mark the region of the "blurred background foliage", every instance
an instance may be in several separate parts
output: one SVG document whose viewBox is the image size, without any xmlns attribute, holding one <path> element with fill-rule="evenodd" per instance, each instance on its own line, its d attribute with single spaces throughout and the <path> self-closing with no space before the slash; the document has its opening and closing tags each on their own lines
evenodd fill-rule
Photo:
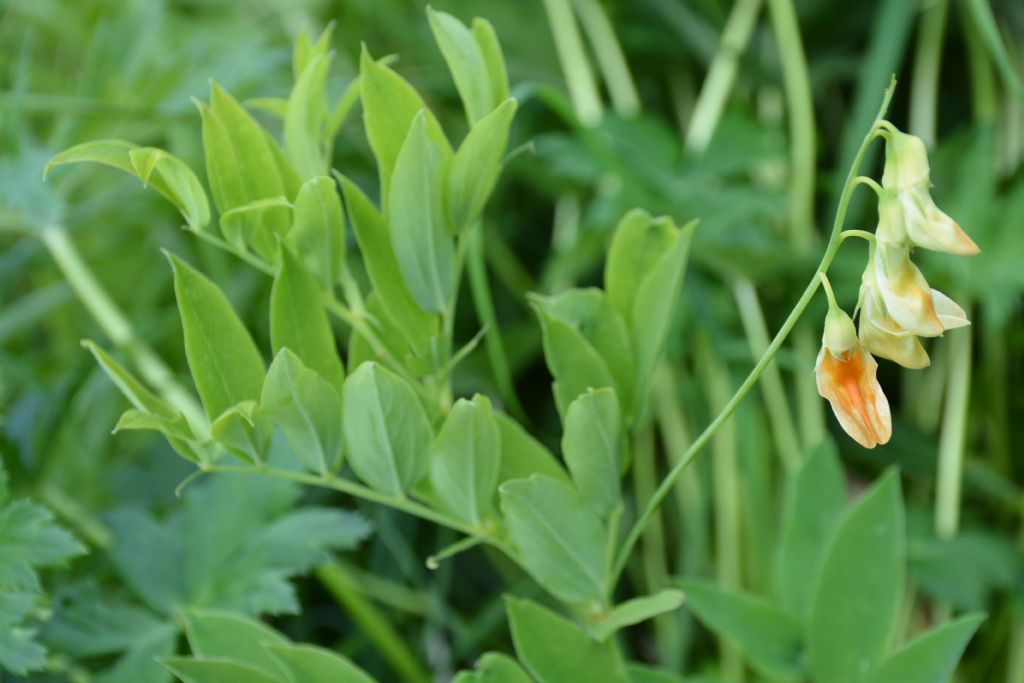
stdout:
<svg viewBox="0 0 1024 683">
<path fill-rule="evenodd" d="M 882 383 L 894 406 L 893 443 L 867 452 L 840 434 L 836 441 L 853 480 L 867 483 L 892 462 L 902 469 L 909 513 L 910 584 L 921 596 L 907 622 L 936 620 L 933 606 L 990 612 L 962 665 L 963 681 L 1024 681 L 1024 585 L 1021 558 L 1024 431 L 1024 321 L 1020 309 L 1024 280 L 1024 5 L 1016 0 L 796 0 L 799 40 L 786 33 L 785 3 L 755 0 L 581 0 L 573 3 L 588 47 L 573 56 L 557 51 L 576 31 L 559 18 L 556 1 L 437 0 L 436 9 L 492 21 L 501 40 L 519 108 L 510 148 L 517 147 L 487 212 L 487 256 L 494 296 L 522 401 L 539 438 L 557 444 L 559 429 L 535 321 L 524 295 L 598 282 L 607 241 L 617 219 L 633 206 L 700 222 L 657 402 L 662 462 L 715 414 L 787 314 L 813 268 L 846 168 L 891 73 L 901 82 L 889 118 L 931 144 L 935 197 L 983 249 L 972 260 L 927 254 L 923 267 L 933 285 L 962 301 L 975 323 L 970 332 L 931 342 L 932 368 L 908 373 L 883 363 Z M 245 99 L 288 94 L 291 44 L 299 29 L 336 22 L 331 90 L 336 98 L 356 72 L 361 41 L 377 55 L 397 54 L 396 69 L 412 81 L 457 140 L 465 125 L 457 94 L 428 28 L 421 0 L 6 0 L 0 6 L 0 447 L 13 497 L 30 496 L 50 509 L 91 551 L 44 578 L 54 612 L 41 633 L 52 652 L 47 680 L 133 680 L 154 655 L 176 648 L 175 605 L 225 606 L 274 617 L 274 624 L 293 637 L 336 647 L 383 680 L 443 680 L 487 648 L 508 649 L 501 590 L 530 594 L 538 589 L 500 558 L 472 552 L 427 571 L 421 559 L 452 540 L 450 533 L 376 506 L 357 505 L 367 522 L 356 516 L 315 519 L 308 555 L 283 562 L 272 534 L 289 517 L 352 502 L 320 492 L 246 482 L 200 482 L 180 501 L 173 491 L 189 467 L 149 433 L 109 433 L 125 402 L 78 342 L 84 337 L 110 342 L 69 285 L 43 230 L 56 226 L 145 343 L 183 378 L 185 365 L 170 276 L 158 250 L 170 247 L 220 282 L 265 349 L 268 278 L 181 232 L 174 208 L 127 176 L 82 166 L 40 182 L 45 161 L 74 142 L 118 137 L 168 149 L 198 169 L 204 168 L 195 98 L 205 98 L 211 78 Z M 628 574 L 637 591 L 663 574 L 706 575 L 756 589 L 768 581 L 785 453 L 836 428 L 813 387 L 811 371 L 824 301 L 817 302 L 765 380 L 682 483 L 654 531 L 668 564 L 638 558 Z M 682 672 L 719 671 L 715 642 L 682 610 L 632 634 L 632 652 Z M 333 166 L 371 188 L 376 171 L 356 116 L 339 135 Z M 231 497 L 223 539 L 196 540 L 190 505 Z M 833 280 L 840 302 L 852 310 L 865 253 L 851 244 L 836 262 Z M 478 349 L 456 373 L 456 394 L 496 393 L 484 352 Z M 938 462 L 963 457 L 962 487 L 935 517 Z M 163 585 L 157 573 L 187 562 L 209 563 L 211 587 Z M 739 566 L 722 570 L 724 505 L 738 508 Z M 803 41 L 810 100 L 794 95 L 793 49 Z M 480 329 L 466 292 L 456 336 L 466 341 Z M 872 227 L 875 208 L 860 196 L 848 225 Z M 248 603 L 221 584 L 241 572 L 252 579 Z M 607 57 L 620 49 L 629 70 L 624 75 Z M 204 557 L 203 547 L 229 539 L 223 553 Z"/>
</svg>

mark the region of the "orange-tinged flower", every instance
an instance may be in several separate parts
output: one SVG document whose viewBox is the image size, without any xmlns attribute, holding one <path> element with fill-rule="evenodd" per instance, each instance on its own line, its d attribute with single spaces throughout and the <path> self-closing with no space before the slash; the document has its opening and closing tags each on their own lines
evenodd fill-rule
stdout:
<svg viewBox="0 0 1024 683">
<path fill-rule="evenodd" d="M 879 289 L 888 313 L 901 328 L 915 335 L 927 337 L 940 336 L 945 328 L 936 312 L 931 288 L 919 270 L 909 259 L 909 247 L 885 241 L 879 236 L 873 262 Z"/>
<path fill-rule="evenodd" d="M 873 264 L 870 261 L 863 276 L 860 297 L 860 314 L 859 341 L 870 354 L 890 360 L 910 369 L 918 369 L 926 367 L 930 364 L 930 359 L 917 336 L 906 331 L 889 315 L 878 287 Z"/>
<path fill-rule="evenodd" d="M 858 344 L 838 358 L 824 346 L 818 354 L 815 371 L 819 393 L 829 401 L 834 412 L 844 431 L 865 448 L 870 448 L 888 442 L 891 436 L 891 418 L 889 404 L 876 378 L 877 362 L 863 347 Z"/>
</svg>

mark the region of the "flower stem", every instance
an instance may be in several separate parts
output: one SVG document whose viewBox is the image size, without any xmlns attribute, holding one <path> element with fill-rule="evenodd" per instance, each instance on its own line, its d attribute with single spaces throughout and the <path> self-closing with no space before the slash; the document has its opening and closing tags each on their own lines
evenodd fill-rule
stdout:
<svg viewBox="0 0 1024 683">
<path fill-rule="evenodd" d="M 131 323 L 103 287 L 83 259 L 62 226 L 46 226 L 39 231 L 40 238 L 76 295 L 114 345 L 125 350 L 144 379 L 166 400 L 184 415 L 192 427 L 199 433 L 204 433 L 208 428 L 208 423 L 204 412 L 196 398 L 177 382 L 172 371 L 148 345 L 139 337 Z"/>
<path fill-rule="evenodd" d="M 765 352 L 744 381 L 713 421 L 703 431 L 665 477 L 626 537 L 620 551 L 612 575 L 614 579 L 620 575 L 632 550 L 648 522 L 672 489 L 676 480 L 711 438 L 733 413 L 760 378 L 766 367 L 770 364 L 812 299 L 820 283 L 818 274 L 826 271 L 834 259 L 842 242 L 840 235 L 852 195 L 857 185 L 854 181 L 871 142 L 878 124 L 887 109 L 895 88 L 894 76 L 885 92 L 877 115 L 855 156 L 840 196 L 828 244 L 814 275 L 789 315 Z"/>
</svg>

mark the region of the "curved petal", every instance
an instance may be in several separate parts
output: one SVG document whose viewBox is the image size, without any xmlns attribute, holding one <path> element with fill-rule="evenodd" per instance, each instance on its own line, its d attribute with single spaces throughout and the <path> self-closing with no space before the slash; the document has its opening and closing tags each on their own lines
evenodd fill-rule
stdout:
<svg viewBox="0 0 1024 683">
<path fill-rule="evenodd" d="M 900 327 L 887 312 L 882 296 L 877 287 L 873 265 L 869 264 L 864 274 L 860 297 L 862 304 L 860 315 L 859 338 L 860 342 L 868 352 L 875 356 L 883 357 L 909 369 L 920 369 L 930 365 L 930 358 L 917 337 Z"/>
<path fill-rule="evenodd" d="M 878 286 L 888 313 L 899 326 L 911 334 L 927 337 L 940 336 L 945 328 L 936 313 L 930 288 L 924 277 L 909 259 L 909 248 L 900 244 L 885 243 L 879 240 L 875 252 L 875 264 Z"/>
<path fill-rule="evenodd" d="M 927 249 L 960 255 L 973 255 L 980 252 L 979 248 L 955 221 L 937 207 L 931 197 L 926 187 L 900 192 L 900 202 L 903 207 L 906 233 L 913 244 Z"/>
<path fill-rule="evenodd" d="M 949 297 L 937 290 L 933 289 L 931 290 L 935 311 L 945 330 L 953 329 L 970 325 L 971 324 L 966 315 L 965 311 Z"/>
<path fill-rule="evenodd" d="M 865 448 L 872 448 L 876 445 L 888 442 L 891 436 L 891 418 L 889 404 L 876 378 L 877 362 L 862 347 L 858 347 L 843 359 L 837 359 L 823 347 L 818 356 L 815 370 L 819 393 L 829 401 L 834 412 L 844 431 Z"/>
</svg>

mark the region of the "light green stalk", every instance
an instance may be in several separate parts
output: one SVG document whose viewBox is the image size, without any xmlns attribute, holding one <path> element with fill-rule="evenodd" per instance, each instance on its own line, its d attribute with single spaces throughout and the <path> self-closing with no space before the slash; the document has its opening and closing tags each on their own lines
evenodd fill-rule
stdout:
<svg viewBox="0 0 1024 683">
<path fill-rule="evenodd" d="M 911 85 L 909 121 L 909 129 L 911 133 L 923 139 L 929 147 L 933 146 L 936 140 L 938 105 L 937 107 L 938 85 L 942 54 L 942 46 L 948 12 L 948 0 L 936 0 L 923 10 L 921 17 Z"/>
<path fill-rule="evenodd" d="M 883 97 L 881 106 L 855 157 L 843 187 L 829 240 L 821 260 L 811 280 L 789 315 L 761 358 L 744 381 L 714 420 L 710 423 L 666 476 L 627 535 L 621 548 L 613 572 L 613 577 L 618 577 L 625 565 L 629 555 L 653 514 L 671 491 L 683 470 L 693 461 L 699 452 L 729 418 L 760 378 L 766 367 L 770 364 L 812 299 L 820 284 L 819 274 L 826 272 L 834 259 L 842 242 L 840 234 L 853 192 L 858 184 L 854 182 L 870 143 L 876 135 L 877 127 L 890 102 L 895 86 L 894 77 Z"/>
<path fill-rule="evenodd" d="M 62 227 L 52 225 L 43 228 L 37 233 L 76 295 L 114 345 L 126 351 L 144 380 L 185 416 L 194 430 L 200 435 L 208 432 L 209 427 L 204 413 L 196 398 L 179 384 L 171 371 L 156 354 L 136 333 L 131 324 L 93 274 Z"/>
<path fill-rule="evenodd" d="M 624 54 L 610 22 L 598 0 L 574 0 L 577 15 L 592 47 L 615 110 L 620 116 L 628 117 L 636 115 L 641 109 L 641 103 Z"/>
<path fill-rule="evenodd" d="M 706 77 L 696 101 L 685 138 L 685 149 L 699 154 L 706 148 L 718 124 L 726 101 L 734 83 L 739 61 L 749 42 L 762 4 L 762 0 L 736 0 L 722 32 L 718 48 L 710 65 Z"/>
<path fill-rule="evenodd" d="M 741 567 L 741 541 L 740 478 L 738 466 L 738 454 L 737 437 L 734 425 L 730 423 L 722 428 L 716 436 L 712 445 L 713 453 L 714 523 L 716 580 L 724 587 L 737 588 L 742 584 Z M 728 369 L 712 351 L 709 340 L 701 336 L 696 347 L 698 365 L 702 370 L 710 404 L 713 410 L 722 410 L 729 402 L 730 380 Z M 729 683 L 739 683 L 744 680 L 743 660 L 738 650 L 727 639 L 719 639 L 723 675 L 723 679 Z"/>
<path fill-rule="evenodd" d="M 796 430 L 782 378 L 776 366 L 772 365 L 766 368 L 761 385 L 764 402 L 772 428 L 775 446 L 781 461 L 787 472 L 793 473 L 801 464 L 800 449 Z M 767 350 L 769 343 L 768 332 L 756 291 L 752 283 L 747 278 L 739 278 L 733 284 L 733 290 L 738 306 L 742 323 L 754 357 L 760 356 Z"/>
<path fill-rule="evenodd" d="M 579 33 L 569 0 L 543 0 L 555 43 L 556 49 L 574 110 L 581 123 L 586 126 L 595 126 L 603 116 L 603 107 L 594 76 Z"/>
</svg>

